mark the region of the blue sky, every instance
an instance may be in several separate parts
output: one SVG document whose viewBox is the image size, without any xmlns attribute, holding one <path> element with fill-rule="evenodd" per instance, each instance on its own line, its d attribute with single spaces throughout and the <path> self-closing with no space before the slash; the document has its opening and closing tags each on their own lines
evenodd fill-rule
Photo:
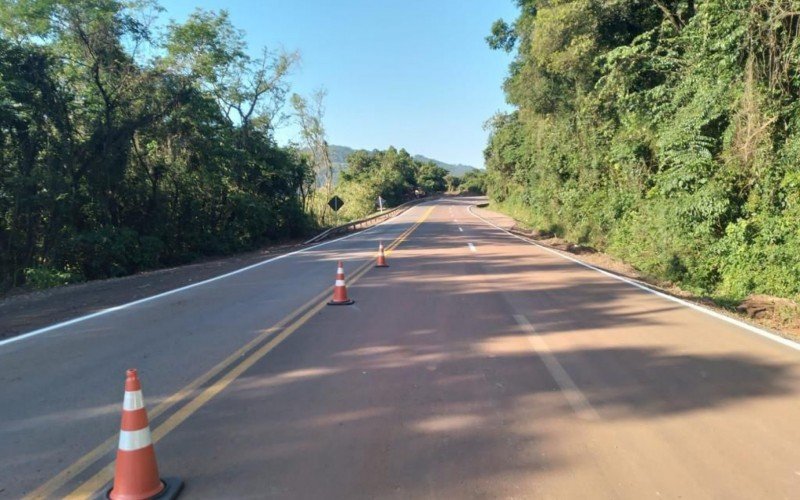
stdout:
<svg viewBox="0 0 800 500">
<path fill-rule="evenodd" d="M 300 51 L 302 60 L 291 76 L 292 90 L 306 96 L 319 87 L 327 88 L 325 123 L 330 143 L 359 148 L 385 148 L 392 145 L 447 162 L 482 166 L 487 134 L 482 124 L 496 112 L 507 109 L 501 87 L 510 61 L 510 55 L 489 49 L 484 40 L 494 20 L 501 17 L 511 21 L 517 15 L 513 0 L 262 0 L 258 1 L 180 0 L 161 0 L 168 18 L 181 22 L 197 7 L 209 10 L 228 9 L 234 24 L 245 31 L 252 55 L 264 46 Z M 296 137 L 296 130 L 289 125 L 276 133 L 280 143 Z"/>
</svg>

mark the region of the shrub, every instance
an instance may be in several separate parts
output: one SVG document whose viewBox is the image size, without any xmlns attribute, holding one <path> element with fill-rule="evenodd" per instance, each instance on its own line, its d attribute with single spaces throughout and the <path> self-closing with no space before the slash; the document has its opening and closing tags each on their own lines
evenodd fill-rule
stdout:
<svg viewBox="0 0 800 500">
<path fill-rule="evenodd" d="M 43 266 L 37 266 L 39 267 L 27 268 L 24 273 L 26 283 L 37 289 L 42 289 L 76 282 L 83 281 L 83 276 L 78 273 L 55 269 L 51 267 Z"/>
</svg>

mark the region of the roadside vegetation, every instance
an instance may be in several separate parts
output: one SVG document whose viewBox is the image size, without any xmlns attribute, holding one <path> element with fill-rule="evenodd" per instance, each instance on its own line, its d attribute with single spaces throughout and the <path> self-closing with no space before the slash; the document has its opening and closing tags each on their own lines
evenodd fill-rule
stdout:
<svg viewBox="0 0 800 500">
<path fill-rule="evenodd" d="M 28 280 L 36 287 L 127 274 L 143 269 L 186 262 L 204 254 L 221 254 L 250 248 L 259 243 L 303 234 L 310 223 L 302 207 L 302 193 L 312 177 L 309 164 L 296 150 L 277 147 L 272 136 L 288 87 L 286 77 L 298 58 L 295 54 L 264 49 L 255 57 L 248 56 L 242 34 L 230 24 L 227 14 L 198 11 L 182 24 L 169 24 L 162 35 L 153 26 L 161 11 L 153 4 L 142 2 L 91 1 L 70 2 L 18 0 L 0 2 L 0 215 L 0 288 L 5 289 Z"/>
<path fill-rule="evenodd" d="M 421 162 L 413 159 L 407 151 L 391 147 L 386 150 L 369 152 L 362 150 L 354 152 L 346 159 L 347 168 L 341 172 L 341 179 L 334 192 L 345 200 L 349 200 L 342 209 L 342 217 L 349 219 L 361 218 L 378 210 L 377 199 L 380 195 L 385 201 L 385 206 L 392 207 L 417 197 L 443 192 L 447 189 L 445 178 L 449 173 L 432 162 Z"/>
<path fill-rule="evenodd" d="M 488 173 L 485 185 L 494 205 L 536 228 L 580 244 L 592 246 L 625 260 L 646 274 L 669 281 L 692 292 L 735 303 L 752 293 L 796 299 L 800 294 L 800 3 L 795 0 L 624 0 L 613 2 L 586 0 L 520 0 L 520 16 L 512 22 L 497 20 L 487 40 L 491 47 L 517 53 L 504 87 L 514 111 L 491 119 L 492 134 L 485 155 Z"/>
<path fill-rule="evenodd" d="M 391 147 L 383 151 L 352 150 L 328 144 L 324 122 L 324 100 L 327 92 L 319 89 L 307 98 L 296 94 L 291 97 L 295 120 L 300 130 L 304 155 L 308 160 L 314 173 L 313 191 L 304 202 L 305 209 L 319 226 L 326 226 L 367 216 L 379 209 L 378 197 L 383 198 L 384 207 L 392 207 L 420 196 L 442 192 L 448 188 L 447 177 L 450 173 L 431 160 L 422 161 L 413 157 L 405 150 Z M 343 208 L 334 213 L 327 203 L 335 194 L 345 201 Z"/>
<path fill-rule="evenodd" d="M 450 191 L 461 194 L 481 195 L 485 195 L 487 190 L 487 172 L 484 170 L 476 170 L 467 172 L 460 177 L 456 177 L 449 181 Z"/>
<path fill-rule="evenodd" d="M 307 97 L 290 94 L 289 77 L 299 58 L 295 53 L 267 48 L 251 50 L 226 13 L 198 10 L 183 23 L 165 22 L 163 9 L 151 1 L 84 0 L 69 2 L 50 0 L 0 0 L 0 293 L 23 284 L 39 288 L 92 279 L 121 276 L 142 270 L 188 262 L 204 255 L 223 255 L 278 241 L 303 237 L 320 227 L 375 211 L 379 194 L 391 206 L 415 196 L 415 190 L 430 193 L 445 190 L 445 171 L 433 164 L 415 161 L 403 149 L 354 154 L 336 186 L 322 123 L 324 91 Z M 274 139 L 274 129 L 294 119 L 302 130 L 299 145 L 281 148 Z M 347 199 L 341 216 L 335 219 L 326 202 L 333 193 Z"/>
</svg>

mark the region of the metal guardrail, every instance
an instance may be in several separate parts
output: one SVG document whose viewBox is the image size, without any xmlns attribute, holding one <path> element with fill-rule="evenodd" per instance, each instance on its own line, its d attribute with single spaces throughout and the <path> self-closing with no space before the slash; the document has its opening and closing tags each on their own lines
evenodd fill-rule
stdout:
<svg viewBox="0 0 800 500">
<path fill-rule="evenodd" d="M 383 212 L 328 229 L 323 232 L 304 242 L 303 245 L 314 243 L 330 237 L 369 227 L 390 218 L 398 215 L 409 208 L 419 203 L 439 198 L 439 196 L 432 196 L 409 201 Z"/>
</svg>

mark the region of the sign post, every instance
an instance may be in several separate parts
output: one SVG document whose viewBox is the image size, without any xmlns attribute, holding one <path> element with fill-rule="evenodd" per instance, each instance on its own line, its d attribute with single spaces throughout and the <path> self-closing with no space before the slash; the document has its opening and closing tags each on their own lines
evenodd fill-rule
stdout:
<svg viewBox="0 0 800 500">
<path fill-rule="evenodd" d="M 383 205 L 384 199 L 380 196 L 379 195 L 377 199 L 379 207 L 379 210 L 382 214 L 383 210 Z"/>
<path fill-rule="evenodd" d="M 338 218 L 338 210 L 344 205 L 344 201 L 340 198 L 335 195 L 328 201 L 328 204 L 335 214 L 336 221 L 335 222 L 337 226 L 339 221 Z"/>
<path fill-rule="evenodd" d="M 328 201 L 328 205 L 336 212 L 344 205 L 344 201 L 340 198 L 335 195 Z"/>
</svg>

